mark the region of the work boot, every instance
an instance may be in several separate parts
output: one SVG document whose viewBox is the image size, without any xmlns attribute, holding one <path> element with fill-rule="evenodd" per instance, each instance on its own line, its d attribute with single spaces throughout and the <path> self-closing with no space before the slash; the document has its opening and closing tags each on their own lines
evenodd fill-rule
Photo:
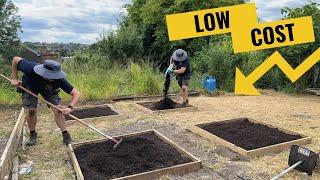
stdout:
<svg viewBox="0 0 320 180">
<path fill-rule="evenodd" d="M 68 132 L 64 132 L 62 133 L 63 139 L 63 143 L 68 146 L 69 144 L 73 143 L 73 142 L 69 133 Z"/>
<path fill-rule="evenodd" d="M 188 102 L 183 102 L 181 106 L 183 108 L 187 107 L 188 106 Z"/>
<path fill-rule="evenodd" d="M 32 146 L 36 145 L 36 143 L 37 133 L 35 132 L 30 132 L 30 135 L 29 140 L 24 144 L 27 146 Z"/>
</svg>

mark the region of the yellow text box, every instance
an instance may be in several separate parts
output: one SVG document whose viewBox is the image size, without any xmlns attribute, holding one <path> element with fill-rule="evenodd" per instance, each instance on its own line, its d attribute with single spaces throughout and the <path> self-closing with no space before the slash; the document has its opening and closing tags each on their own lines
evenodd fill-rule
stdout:
<svg viewBox="0 0 320 180">
<path fill-rule="evenodd" d="M 256 24 L 257 22 L 256 8 L 254 4 L 250 3 L 251 4 L 245 4 L 212 9 L 203 10 L 177 14 L 169 15 L 166 16 L 167 24 L 169 35 L 169 40 L 171 41 L 191 38 L 218 34 L 222 34 L 231 32 L 232 27 L 235 27 L 236 22 L 245 20 L 244 24 L 248 25 L 251 24 Z M 197 32 L 197 27 L 195 23 L 195 16 L 197 16 L 199 20 L 199 24 L 201 28 L 205 28 L 205 24 L 203 20 L 205 17 L 205 15 L 208 15 L 211 14 L 214 16 L 214 20 L 215 30 L 210 31 L 206 30 L 203 32 Z M 228 17 L 229 24 L 229 28 L 227 28 L 224 23 L 224 28 L 220 29 L 217 18 L 217 13 L 220 14 L 220 20 L 224 14 L 225 18 L 229 13 L 229 19 Z M 211 21 L 210 17 L 213 16 L 209 16 L 207 21 Z"/>
<path fill-rule="evenodd" d="M 169 38 L 170 41 L 220 34 L 228 33 L 231 32 L 233 41 L 233 47 L 235 53 L 252 51 L 270 48 L 286 46 L 311 42 L 315 41 L 313 26 L 311 17 L 305 17 L 265 23 L 258 23 L 255 3 L 248 3 L 250 4 L 245 4 L 219 8 L 169 15 L 166 15 Z"/>
<path fill-rule="evenodd" d="M 249 26 L 245 28 L 238 29 L 236 28 L 232 30 L 233 48 L 235 53 L 260 50 L 265 49 L 279 47 L 287 46 L 306 43 L 315 41 L 314 31 L 313 28 L 312 17 L 303 17 L 301 18 L 289 19 L 259 24 L 255 26 Z"/>
</svg>

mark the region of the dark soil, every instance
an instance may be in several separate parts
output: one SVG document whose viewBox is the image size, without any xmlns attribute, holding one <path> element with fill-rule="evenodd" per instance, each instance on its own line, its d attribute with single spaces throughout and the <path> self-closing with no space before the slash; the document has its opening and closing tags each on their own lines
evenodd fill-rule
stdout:
<svg viewBox="0 0 320 180">
<path fill-rule="evenodd" d="M 164 98 L 166 99 L 163 99 L 157 102 L 152 102 L 138 103 L 141 105 L 145 107 L 154 111 L 155 110 L 163 110 L 170 109 L 181 108 L 180 104 L 179 104 L 175 102 L 169 98 Z"/>
<path fill-rule="evenodd" d="M 279 130 L 278 128 L 271 128 L 265 125 L 261 124 L 256 124 L 251 122 L 247 119 L 238 119 L 240 120 L 227 122 L 229 121 L 218 122 L 212 123 L 208 125 L 198 126 L 203 129 L 221 138 L 238 146 L 247 150 L 251 150 L 277 144 L 299 139 L 302 138 L 300 135 L 296 135 L 288 134 Z"/>
<path fill-rule="evenodd" d="M 126 137 L 116 151 L 113 150 L 114 143 L 110 141 L 92 144 L 88 144 L 77 147 L 74 151 L 85 179 L 88 180 L 95 180 L 117 178 L 140 173 L 173 166 L 190 162 L 192 161 L 188 158 L 183 156 L 172 147 L 161 140 L 155 134 L 151 133 L 142 135 Z"/>
<path fill-rule="evenodd" d="M 97 106 L 99 107 L 95 107 L 83 109 L 74 110 L 71 114 L 78 118 L 82 119 L 89 118 L 99 117 L 104 116 L 116 115 L 119 113 L 117 113 L 110 108 L 111 107 L 105 106 Z M 66 121 L 70 120 L 74 120 L 71 117 L 67 116 L 66 119 Z"/>
</svg>

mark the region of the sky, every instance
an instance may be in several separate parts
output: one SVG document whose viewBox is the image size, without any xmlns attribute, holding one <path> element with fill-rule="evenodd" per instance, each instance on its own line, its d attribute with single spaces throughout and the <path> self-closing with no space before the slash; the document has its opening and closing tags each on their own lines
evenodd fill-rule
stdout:
<svg viewBox="0 0 320 180">
<path fill-rule="evenodd" d="M 12 0 L 19 9 L 19 14 L 22 18 L 22 28 L 23 32 L 19 35 L 22 41 L 41 42 L 76 43 L 91 44 L 96 42 L 102 32 L 106 32 L 116 30 L 121 16 L 125 11 L 122 6 L 131 2 L 131 0 Z M 256 3 L 258 16 L 263 21 L 281 20 L 280 8 L 285 6 L 292 7 L 298 7 L 302 6 L 308 2 L 307 0 L 248 0 Z M 320 0 L 315 0 L 315 1 L 320 3 Z"/>
</svg>

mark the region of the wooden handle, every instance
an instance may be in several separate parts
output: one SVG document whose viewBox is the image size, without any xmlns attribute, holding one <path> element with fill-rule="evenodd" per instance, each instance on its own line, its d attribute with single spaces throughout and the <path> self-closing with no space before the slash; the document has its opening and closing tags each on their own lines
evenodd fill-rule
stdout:
<svg viewBox="0 0 320 180">
<path fill-rule="evenodd" d="M 91 129 L 107 138 L 115 142 L 116 143 L 118 143 L 118 141 L 117 141 L 111 137 L 103 133 L 97 129 L 81 120 L 78 118 L 70 114 L 68 115 L 75 120 Z M 29 90 L 25 88 L 24 87 L 19 85 L 18 87 L 20 88 L 31 95 L 51 106 L 55 108 L 61 112 L 63 112 L 63 110 L 59 107 L 40 97 L 35 94 Z M 0 74 L 0 76 L 7 80 L 11 82 L 11 79 L 10 79 L 2 74 Z"/>
</svg>

